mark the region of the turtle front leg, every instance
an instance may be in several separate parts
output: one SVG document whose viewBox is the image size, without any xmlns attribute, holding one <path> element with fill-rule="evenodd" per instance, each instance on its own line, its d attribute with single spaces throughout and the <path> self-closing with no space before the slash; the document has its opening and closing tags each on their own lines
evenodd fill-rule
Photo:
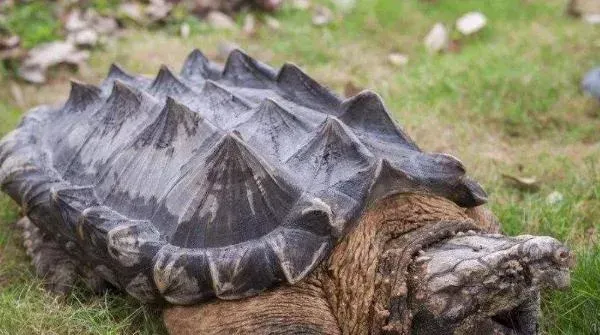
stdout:
<svg viewBox="0 0 600 335">
<path fill-rule="evenodd" d="M 412 326 L 413 334 L 509 334 L 532 335 L 538 333 L 539 301 L 539 291 L 544 288 L 563 289 L 569 286 L 569 267 L 573 265 L 573 257 L 570 251 L 553 238 L 528 236 L 508 237 L 496 234 L 482 234 L 471 232 L 466 234 L 460 233 L 455 237 L 432 246 L 420 254 L 411 265 L 408 285 L 410 294 L 409 299 L 413 317 Z"/>
<path fill-rule="evenodd" d="M 312 276 L 293 286 L 285 285 L 254 297 L 233 301 L 217 300 L 197 306 L 175 306 L 164 310 L 164 321 L 171 335 L 190 335 L 202 334 L 206 335 L 253 334 L 309 334 L 332 335 L 341 334 L 336 320 L 324 296 L 319 282 Z"/>
<path fill-rule="evenodd" d="M 108 285 L 103 279 L 94 273 L 76 259 L 67 253 L 63 247 L 49 236 L 43 232 L 26 217 L 22 217 L 17 223 L 17 226 L 22 229 L 22 234 L 27 255 L 31 258 L 36 274 L 43 279 L 46 287 L 49 291 L 61 295 L 68 294 L 79 280 L 83 281 L 89 289 L 95 292 L 99 292 L 105 290 Z"/>
</svg>

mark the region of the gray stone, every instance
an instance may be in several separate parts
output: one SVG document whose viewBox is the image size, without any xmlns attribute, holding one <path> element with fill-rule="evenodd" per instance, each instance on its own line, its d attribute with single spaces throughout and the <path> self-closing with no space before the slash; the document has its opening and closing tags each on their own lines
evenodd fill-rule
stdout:
<svg viewBox="0 0 600 335">
<path fill-rule="evenodd" d="M 440 52 L 444 50 L 448 47 L 449 41 L 449 33 L 446 27 L 441 23 L 436 23 L 427 35 L 424 40 L 425 47 L 431 52 Z"/>
<path fill-rule="evenodd" d="M 475 33 L 479 31 L 485 27 L 487 23 L 487 19 L 483 13 L 477 12 L 471 12 L 464 15 L 456 21 L 456 29 L 464 35 L 470 35 Z"/>
</svg>

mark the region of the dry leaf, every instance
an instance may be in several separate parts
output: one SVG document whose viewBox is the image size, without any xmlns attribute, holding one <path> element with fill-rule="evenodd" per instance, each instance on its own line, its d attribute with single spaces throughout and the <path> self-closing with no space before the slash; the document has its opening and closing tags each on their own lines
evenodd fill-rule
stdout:
<svg viewBox="0 0 600 335">
<path fill-rule="evenodd" d="M 60 64 L 70 64 L 80 66 L 83 62 L 89 58 L 89 52 L 78 50 L 74 44 L 66 41 L 57 41 L 40 45 L 30 50 L 27 57 L 23 62 L 18 71 L 18 75 L 25 80 L 32 83 L 44 83 L 46 79 L 45 75 L 48 68 Z"/>
<path fill-rule="evenodd" d="M 518 177 L 505 174 L 502 174 L 502 176 L 506 182 L 508 184 L 520 190 L 534 192 L 539 190 L 540 186 L 538 180 L 534 177 Z"/>
<path fill-rule="evenodd" d="M 392 53 L 388 55 L 388 62 L 393 65 L 396 66 L 400 67 L 406 65 L 408 62 L 408 56 L 398 53 Z"/>
</svg>

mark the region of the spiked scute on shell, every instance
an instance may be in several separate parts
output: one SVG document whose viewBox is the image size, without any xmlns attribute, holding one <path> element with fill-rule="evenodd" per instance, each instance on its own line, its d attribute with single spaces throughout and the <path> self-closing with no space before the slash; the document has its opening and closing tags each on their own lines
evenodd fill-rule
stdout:
<svg viewBox="0 0 600 335">
<path fill-rule="evenodd" d="M 25 211 L 34 224 L 64 244 L 69 242 L 78 257 L 115 285 L 144 301 L 164 300 L 186 305 L 213 297 L 232 299 L 254 294 L 284 280 L 295 284 L 325 258 L 370 203 L 391 194 L 421 192 L 445 197 L 462 206 L 471 207 L 486 202 L 483 190 L 465 175 L 463 164 L 449 155 L 423 153 L 392 120 L 379 96 L 367 90 L 344 102 L 290 63 L 277 71 L 237 50 L 232 52 L 222 70 L 196 50 L 189 55 L 179 76 L 163 66 L 154 80 L 131 75 L 114 65 L 100 87 L 73 82 L 70 96 L 62 107 L 39 106 L 27 114 L 19 127 L 0 142 L 0 185 Z"/>
</svg>

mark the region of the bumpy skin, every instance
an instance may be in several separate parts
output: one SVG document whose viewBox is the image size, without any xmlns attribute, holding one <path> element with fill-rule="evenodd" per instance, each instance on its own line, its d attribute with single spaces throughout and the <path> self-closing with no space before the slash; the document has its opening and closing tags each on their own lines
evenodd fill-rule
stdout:
<svg viewBox="0 0 600 335">
<path fill-rule="evenodd" d="M 0 142 L 0 187 L 21 205 L 28 218 L 48 239 L 111 283 L 143 301 L 166 301 L 177 304 L 192 304 L 213 298 L 232 299 L 254 295 L 282 281 L 294 284 L 307 276 L 320 262 L 329 257 L 334 246 L 351 231 L 366 207 L 393 193 L 414 193 L 441 196 L 467 208 L 484 203 L 486 195 L 477 183 L 466 177 L 464 166 L 450 155 L 424 153 L 396 126 L 377 95 L 367 91 L 343 101 L 294 66 L 286 63 L 278 72 L 238 51 L 233 51 L 222 69 L 195 50 L 188 58 L 179 77 L 163 66 L 154 80 L 127 74 L 114 65 L 100 87 L 75 83 L 67 102 L 61 107 L 41 106 L 27 113 L 20 126 Z"/>
<path fill-rule="evenodd" d="M 424 196 L 400 195 L 381 200 L 362 216 L 356 228 L 337 245 L 331 256 L 304 280 L 292 286 L 284 285 L 257 296 L 238 301 L 214 301 L 198 306 L 168 308 L 163 315 L 170 334 L 415 334 L 536 334 L 539 303 L 537 295 L 540 288 L 562 288 L 568 285 L 568 268 L 573 264 L 572 254 L 553 238 L 525 236 L 510 238 L 488 233 L 499 228 L 484 207 L 466 210 L 444 199 Z"/>
</svg>

